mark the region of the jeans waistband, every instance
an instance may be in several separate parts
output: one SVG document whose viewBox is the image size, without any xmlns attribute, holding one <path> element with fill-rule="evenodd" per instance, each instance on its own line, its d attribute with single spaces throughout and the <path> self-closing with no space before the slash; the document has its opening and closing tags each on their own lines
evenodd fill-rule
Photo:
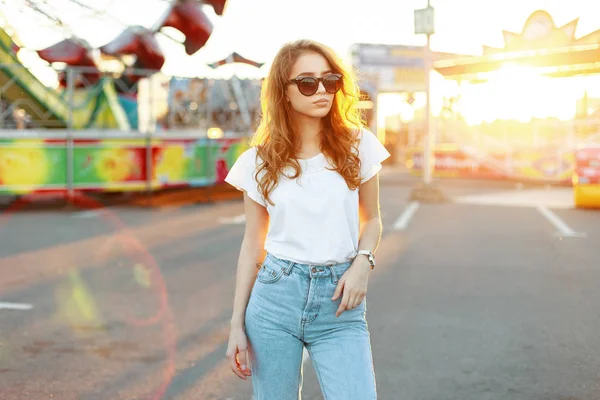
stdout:
<svg viewBox="0 0 600 400">
<path fill-rule="evenodd" d="M 270 262 L 280 267 L 286 275 L 289 275 L 293 268 L 296 267 L 299 272 L 307 276 L 329 275 L 330 272 L 335 283 L 347 269 L 351 266 L 351 262 L 340 263 L 331 265 L 314 265 L 298 263 L 292 261 L 279 258 L 270 253 L 267 253 L 265 260 Z"/>
</svg>

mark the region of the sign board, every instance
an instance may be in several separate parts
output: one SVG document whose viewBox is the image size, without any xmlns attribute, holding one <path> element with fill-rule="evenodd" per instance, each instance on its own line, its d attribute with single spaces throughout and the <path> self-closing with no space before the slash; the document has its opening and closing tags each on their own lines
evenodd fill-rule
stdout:
<svg viewBox="0 0 600 400">
<path fill-rule="evenodd" d="M 423 53 L 425 48 L 416 46 L 369 44 L 355 44 L 352 49 L 352 61 L 359 74 L 361 86 L 373 88 L 377 92 L 412 92 L 425 90 L 425 78 Z"/>
<path fill-rule="evenodd" d="M 424 9 L 415 10 L 414 15 L 415 34 L 422 34 L 431 35 L 435 33 L 434 28 L 434 8 L 430 6 Z"/>
</svg>

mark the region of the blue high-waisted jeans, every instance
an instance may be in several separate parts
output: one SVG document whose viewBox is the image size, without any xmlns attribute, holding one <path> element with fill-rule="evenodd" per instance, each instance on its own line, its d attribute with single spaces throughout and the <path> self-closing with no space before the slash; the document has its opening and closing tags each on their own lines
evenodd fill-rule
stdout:
<svg viewBox="0 0 600 400">
<path fill-rule="evenodd" d="M 352 263 L 347 263 L 330 266 L 318 266 L 298 264 L 267 254 L 254 284 L 246 311 L 245 321 L 252 372 L 252 383 L 255 400 L 296 400 L 301 399 L 303 346 L 307 349 L 314 366 L 325 400 L 376 400 L 376 385 L 371 352 L 370 337 L 366 320 L 366 300 L 355 308 L 343 312 L 339 317 L 334 316 L 342 297 L 331 301 L 339 279 Z"/>
</svg>

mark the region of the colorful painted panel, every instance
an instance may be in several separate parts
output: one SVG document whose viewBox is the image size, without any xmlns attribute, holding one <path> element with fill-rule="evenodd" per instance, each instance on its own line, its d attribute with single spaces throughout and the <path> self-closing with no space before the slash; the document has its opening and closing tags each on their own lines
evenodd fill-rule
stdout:
<svg viewBox="0 0 600 400">
<path fill-rule="evenodd" d="M 458 148 L 453 149 L 436 149 L 435 154 L 435 176 L 518 179 L 544 182 L 569 183 L 573 174 L 574 162 L 573 153 L 569 152 L 517 151 L 512 154 L 506 153 L 491 154 L 480 158 L 470 155 Z M 407 167 L 413 171 L 420 173 L 423 166 L 423 154 L 421 149 L 413 149 L 408 153 Z"/>
<path fill-rule="evenodd" d="M 0 194 L 27 194 L 41 189 L 54 190 L 61 190 L 67 187 L 67 159 L 64 145 L 49 143 L 42 139 L 0 139 Z"/>
<path fill-rule="evenodd" d="M 131 191 L 180 186 L 207 186 L 217 183 L 222 183 L 230 168 L 242 152 L 247 149 L 246 141 L 235 139 L 212 139 L 200 138 L 178 139 L 162 138 L 153 140 L 150 147 L 145 139 L 98 139 L 75 139 L 72 156 L 72 185 L 75 190 Z M 24 194 L 42 191 L 63 191 L 68 189 L 68 167 L 67 143 L 65 139 L 30 139 L 24 140 L 0 139 L 0 194 Z M 148 174 L 148 166 L 153 173 Z"/>
</svg>

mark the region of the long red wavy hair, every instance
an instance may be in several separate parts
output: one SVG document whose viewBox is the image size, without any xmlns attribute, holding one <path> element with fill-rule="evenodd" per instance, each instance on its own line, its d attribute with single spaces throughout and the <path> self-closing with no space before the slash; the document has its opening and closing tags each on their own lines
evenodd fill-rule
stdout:
<svg viewBox="0 0 600 400">
<path fill-rule="evenodd" d="M 276 186 L 285 168 L 291 166 L 295 172 L 287 177 L 294 179 L 300 176 L 301 168 L 295 156 L 301 142 L 293 127 L 293 110 L 285 98 L 290 72 L 299 56 L 306 52 L 314 52 L 323 56 L 328 62 L 333 72 L 343 75 L 343 86 L 335 95 L 330 112 L 323 119 L 323 131 L 321 135 L 321 150 L 328 160 L 334 170 L 342 176 L 351 190 L 357 189 L 360 184 L 360 161 L 357 148 L 357 133 L 363 125 L 363 119 L 358 106 L 360 94 L 353 71 L 347 67 L 331 48 L 314 41 L 308 40 L 300 40 L 284 45 L 276 55 L 261 90 L 262 119 L 250 145 L 257 147 L 257 155 L 262 161 L 258 166 L 256 174 L 259 190 L 266 201 L 273 205 L 269 195 Z"/>
</svg>

